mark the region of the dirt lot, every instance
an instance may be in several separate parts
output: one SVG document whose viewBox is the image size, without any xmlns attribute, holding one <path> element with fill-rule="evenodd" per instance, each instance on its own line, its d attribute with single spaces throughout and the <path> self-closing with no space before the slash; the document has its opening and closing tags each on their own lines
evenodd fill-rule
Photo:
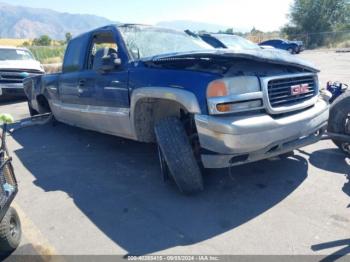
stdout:
<svg viewBox="0 0 350 262">
<path fill-rule="evenodd" d="M 314 51 L 306 51 L 297 56 L 312 62 L 321 70 L 320 79 L 322 85 L 325 86 L 327 81 L 340 81 L 345 83 L 350 84 L 350 70 L 349 72 L 350 64 L 350 52 L 346 53 L 337 53 L 333 50 L 318 50 Z"/>
<path fill-rule="evenodd" d="M 276 161 L 264 161 L 235 168 L 230 176 L 228 170 L 211 170 L 205 175 L 206 191 L 197 197 L 186 197 L 179 194 L 174 185 L 164 184 L 161 179 L 155 147 L 79 129 L 62 124 L 56 126 L 46 125 L 19 130 L 8 140 L 12 152 L 20 189 L 15 205 L 19 209 L 23 225 L 24 237 L 21 247 L 17 250 L 16 254 L 163 254 L 250 254 L 311 255 L 347 254 L 350 250 L 350 205 L 349 160 L 340 153 L 330 141 L 323 141 L 297 151 L 296 156 Z M 305 52 L 300 56 L 312 61 L 322 69 L 321 80 L 341 80 L 350 83 L 350 53 L 338 54 L 331 52 Z M 11 113 L 18 119 L 28 116 L 26 102 L 1 105 L 1 112 Z"/>
</svg>

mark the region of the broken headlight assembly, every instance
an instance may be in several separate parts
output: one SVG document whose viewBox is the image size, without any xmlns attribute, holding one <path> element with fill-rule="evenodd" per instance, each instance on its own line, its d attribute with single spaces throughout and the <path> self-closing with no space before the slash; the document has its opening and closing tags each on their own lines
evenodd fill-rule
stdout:
<svg viewBox="0 0 350 262">
<path fill-rule="evenodd" d="M 209 113 L 213 115 L 242 112 L 250 111 L 255 110 L 259 110 L 264 108 L 263 101 L 263 94 L 261 90 L 260 83 L 258 77 L 254 76 L 237 76 L 239 77 L 222 78 L 224 79 L 215 80 L 209 83 L 207 90 L 207 98 Z"/>
</svg>

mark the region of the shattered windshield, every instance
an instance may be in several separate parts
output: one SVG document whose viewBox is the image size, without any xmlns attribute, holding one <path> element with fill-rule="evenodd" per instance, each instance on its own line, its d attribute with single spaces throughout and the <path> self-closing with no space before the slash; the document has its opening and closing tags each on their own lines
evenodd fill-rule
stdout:
<svg viewBox="0 0 350 262">
<path fill-rule="evenodd" d="M 147 26 L 126 26 L 118 28 L 122 34 L 128 49 L 131 54 L 135 59 L 140 58 L 149 57 L 161 54 L 178 52 L 195 51 L 209 49 L 214 49 L 212 47 L 200 39 L 194 38 L 181 31 L 177 31 L 173 30 Z"/>
<path fill-rule="evenodd" d="M 242 50 L 243 49 L 260 49 L 260 47 L 256 44 L 242 37 L 237 36 L 233 35 L 220 35 L 218 34 L 213 36 L 220 40 L 223 44 L 229 48 L 234 49 Z"/>
<path fill-rule="evenodd" d="M 0 49 L 0 61 L 13 60 L 32 60 L 34 59 L 31 53 L 28 51 L 20 49 Z"/>
</svg>

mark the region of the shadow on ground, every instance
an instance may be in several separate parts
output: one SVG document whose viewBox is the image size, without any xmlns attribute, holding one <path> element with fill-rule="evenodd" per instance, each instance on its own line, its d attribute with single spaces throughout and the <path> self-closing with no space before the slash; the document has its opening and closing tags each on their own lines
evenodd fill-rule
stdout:
<svg viewBox="0 0 350 262">
<path fill-rule="evenodd" d="M 335 148 L 331 149 L 324 149 L 316 151 L 311 154 L 307 154 L 310 156 L 309 163 L 316 167 L 328 171 L 334 174 L 345 175 L 347 180 L 342 189 L 344 193 L 350 197 L 350 184 L 349 180 L 350 174 L 350 167 L 347 161 L 347 156 L 338 149 Z M 322 262 L 335 261 L 340 258 L 350 253 L 350 239 L 346 239 L 342 240 L 339 240 L 318 244 L 311 246 L 312 251 L 318 251 L 333 248 L 339 247 L 339 250 L 338 250 L 321 260 Z"/>
<path fill-rule="evenodd" d="M 59 124 L 56 128 L 49 125 L 20 130 L 13 134 L 14 139 L 23 147 L 15 152 L 24 165 L 35 177 L 34 183 L 47 192 L 57 190 L 66 192 L 73 200 L 76 206 L 106 235 L 130 254 L 146 254 L 177 246 L 190 245 L 206 240 L 233 229 L 258 216 L 281 201 L 293 192 L 306 178 L 308 169 L 306 159 L 297 156 L 279 161 L 266 161 L 235 168 L 231 177 L 226 170 L 212 170 L 205 175 L 206 191 L 195 197 L 182 196 L 172 184 L 164 185 L 161 178 L 155 146 L 122 139 Z"/>
<path fill-rule="evenodd" d="M 318 168 L 334 173 L 346 176 L 347 180 L 342 189 L 344 193 L 350 197 L 350 166 L 347 161 L 348 157 L 338 149 L 334 148 L 332 149 L 325 149 L 313 152 L 310 156 L 309 160 L 312 165 Z M 350 203 L 349 205 L 348 207 L 350 207 Z"/>
<path fill-rule="evenodd" d="M 334 248 L 338 247 L 341 248 L 337 251 L 319 261 L 324 262 L 332 262 L 337 260 L 345 256 L 350 253 L 350 239 L 345 239 L 343 240 L 338 240 L 324 243 L 320 244 L 314 245 L 311 247 L 313 251 L 318 251 L 326 249 Z"/>
<path fill-rule="evenodd" d="M 0 106 L 16 104 L 17 103 L 24 102 L 28 100 L 24 97 L 16 97 L 12 98 L 0 97 Z"/>
</svg>

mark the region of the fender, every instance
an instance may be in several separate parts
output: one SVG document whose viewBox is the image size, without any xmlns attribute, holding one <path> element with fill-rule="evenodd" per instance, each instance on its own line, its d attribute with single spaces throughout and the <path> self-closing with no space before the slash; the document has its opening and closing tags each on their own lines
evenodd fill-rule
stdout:
<svg viewBox="0 0 350 262">
<path fill-rule="evenodd" d="M 147 98 L 152 98 L 169 100 L 178 102 L 184 106 L 188 112 L 195 114 L 200 114 L 201 112 L 196 96 L 192 92 L 175 88 L 165 87 L 144 87 L 135 89 L 132 93 L 131 100 L 131 115 L 133 115 L 133 110 L 140 99 Z"/>
<path fill-rule="evenodd" d="M 137 135 L 135 123 L 135 110 L 138 102 L 141 100 L 146 98 L 167 100 L 176 102 L 183 106 L 189 113 L 196 114 L 200 114 L 201 112 L 196 96 L 192 92 L 176 88 L 164 87 L 142 87 L 133 90 L 131 95 L 130 114 L 130 119 L 133 132 L 136 138 Z"/>
</svg>

